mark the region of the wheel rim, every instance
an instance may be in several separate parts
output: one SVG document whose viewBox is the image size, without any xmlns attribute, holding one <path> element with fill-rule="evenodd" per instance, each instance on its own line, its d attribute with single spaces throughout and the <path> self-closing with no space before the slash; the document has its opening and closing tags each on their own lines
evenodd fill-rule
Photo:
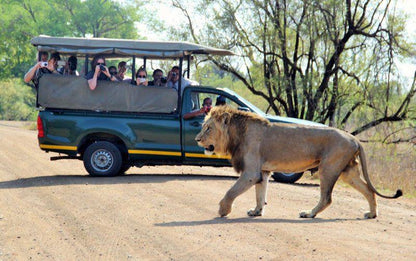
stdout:
<svg viewBox="0 0 416 261">
<path fill-rule="evenodd" d="M 95 150 L 91 157 L 91 164 L 94 169 L 95 170 L 101 172 L 105 172 L 109 170 L 113 165 L 114 161 L 112 153 L 109 151 L 104 149 Z"/>
<path fill-rule="evenodd" d="M 292 176 L 298 173 L 279 173 L 282 175 L 288 177 Z"/>
</svg>

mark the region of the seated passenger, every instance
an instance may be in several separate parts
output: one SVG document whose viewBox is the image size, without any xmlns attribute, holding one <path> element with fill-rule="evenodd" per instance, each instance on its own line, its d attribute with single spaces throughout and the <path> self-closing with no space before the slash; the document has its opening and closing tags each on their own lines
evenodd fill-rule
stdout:
<svg viewBox="0 0 416 261">
<path fill-rule="evenodd" d="M 91 71 L 89 71 L 85 77 L 88 81 L 89 88 L 94 91 L 97 85 L 97 80 L 117 81 L 118 80 L 114 76 L 110 74 L 108 68 L 106 67 L 105 58 L 101 55 L 96 55 L 93 59 L 91 63 Z"/>
<path fill-rule="evenodd" d="M 118 79 L 116 80 L 127 82 L 131 82 L 131 78 L 130 77 L 126 77 L 125 74 L 127 70 L 127 63 L 125 61 L 119 62 L 118 66 L 118 70 L 117 75 L 114 76 Z"/>
<path fill-rule="evenodd" d="M 47 62 L 49 58 L 49 53 L 44 51 L 42 51 L 38 53 L 38 61 Z"/>
<path fill-rule="evenodd" d="M 215 106 L 224 105 L 226 105 L 226 98 L 223 96 L 219 95 L 218 97 L 217 95 L 216 102 Z"/>
<path fill-rule="evenodd" d="M 25 82 L 28 83 L 32 80 L 36 87 L 37 86 L 39 78 L 40 78 L 42 74 L 47 73 L 51 74 L 52 73 L 59 73 L 56 71 L 57 63 L 60 59 L 60 57 L 59 53 L 53 53 L 50 58 L 48 62 L 40 61 L 37 63 L 25 74 L 24 79 Z M 45 58 L 40 58 L 43 59 Z"/>
<path fill-rule="evenodd" d="M 153 73 L 153 80 L 151 81 L 149 81 L 149 85 L 158 86 L 166 86 L 166 78 L 163 78 L 163 71 L 160 69 L 155 69 Z"/>
<path fill-rule="evenodd" d="M 146 70 L 142 67 L 138 69 L 136 73 L 136 80 L 134 85 L 141 86 L 148 86 L 147 74 Z"/>
<path fill-rule="evenodd" d="M 203 105 L 201 109 L 195 110 L 191 112 L 184 114 L 183 118 L 186 120 L 186 119 L 190 119 L 195 117 L 208 114 L 209 110 L 210 111 L 212 104 L 212 99 L 208 97 L 203 100 Z"/>
<path fill-rule="evenodd" d="M 112 75 L 116 77 L 118 81 L 117 74 L 117 68 L 114 66 L 110 66 L 109 69 L 110 75 Z"/>
<path fill-rule="evenodd" d="M 198 84 L 194 82 L 184 78 L 185 77 L 180 77 L 179 71 L 179 67 L 178 66 L 174 66 L 169 73 L 167 79 L 167 87 L 173 88 L 176 90 L 178 90 L 179 86 L 179 79 L 181 79 L 181 85 L 182 93 L 186 86 L 193 85 L 198 85 Z"/>
<path fill-rule="evenodd" d="M 77 58 L 74 56 L 70 56 L 66 62 L 66 63 L 63 68 L 58 69 L 58 72 L 64 75 L 74 75 L 79 76 L 79 74 L 77 70 Z"/>
</svg>

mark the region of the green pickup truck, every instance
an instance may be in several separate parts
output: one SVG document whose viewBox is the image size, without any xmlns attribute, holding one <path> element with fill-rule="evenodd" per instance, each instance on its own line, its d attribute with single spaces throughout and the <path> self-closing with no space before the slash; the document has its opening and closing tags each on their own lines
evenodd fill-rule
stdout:
<svg viewBox="0 0 416 261">
<path fill-rule="evenodd" d="M 179 91 L 169 87 L 137 86 L 124 82 L 99 81 L 95 90 L 90 90 L 86 79 L 81 76 L 67 76 L 56 74 L 45 74 L 38 80 L 37 93 L 37 106 L 39 110 L 38 122 L 38 138 L 40 148 L 45 151 L 59 153 L 59 155 L 51 157 L 51 160 L 66 159 L 74 159 L 83 160 L 86 169 L 91 176 L 113 176 L 124 173 L 132 166 L 140 167 L 146 165 L 187 165 L 224 167 L 231 166 L 228 157 L 210 156 L 204 154 L 204 149 L 198 146 L 194 138 L 201 128 L 204 115 L 185 120 L 182 115 L 200 108 L 204 99 L 208 97 L 214 102 L 219 98 L 227 104 L 241 110 L 252 111 L 274 122 L 298 123 L 315 126 L 317 123 L 296 119 L 267 115 L 242 97 L 227 88 L 216 88 L 196 85 L 182 86 L 179 82 Z M 191 56 L 196 55 L 233 55 L 230 51 L 207 47 L 190 43 L 141 41 L 110 39 L 92 39 L 40 36 L 31 40 L 38 51 L 58 52 L 62 55 L 75 55 L 79 58 L 85 58 L 85 72 L 88 72 L 88 64 L 93 55 L 99 53 L 110 59 L 118 58 L 131 59 L 132 71 L 135 72 L 136 59 L 142 59 L 144 68 L 149 60 L 160 60 L 173 59 L 178 63 L 181 75 L 185 74 L 189 76 Z M 278 181 L 292 183 L 299 179 L 303 173 L 274 173 L 273 177 Z M 187 70 L 183 68 L 187 61 Z"/>
</svg>

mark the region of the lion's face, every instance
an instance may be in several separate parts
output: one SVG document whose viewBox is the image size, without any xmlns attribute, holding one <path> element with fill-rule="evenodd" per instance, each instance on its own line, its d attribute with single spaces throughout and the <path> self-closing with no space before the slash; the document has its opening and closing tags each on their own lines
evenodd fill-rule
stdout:
<svg viewBox="0 0 416 261">
<path fill-rule="evenodd" d="M 225 154 L 224 148 L 225 146 L 224 131 L 220 123 L 219 123 L 209 116 L 205 121 L 202 126 L 202 130 L 198 134 L 195 139 L 200 147 L 205 148 L 205 154 L 212 155 L 214 152 L 218 154 Z"/>
</svg>

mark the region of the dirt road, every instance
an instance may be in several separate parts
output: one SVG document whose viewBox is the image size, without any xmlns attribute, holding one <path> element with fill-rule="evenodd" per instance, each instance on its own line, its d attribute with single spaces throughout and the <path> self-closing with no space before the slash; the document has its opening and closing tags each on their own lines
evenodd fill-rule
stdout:
<svg viewBox="0 0 416 261">
<path fill-rule="evenodd" d="M 219 218 L 217 214 L 219 201 L 230 186 L 235 182 L 236 174 L 229 168 L 171 167 L 167 166 L 136 168 L 130 169 L 127 175 L 113 178 L 94 178 L 87 176 L 81 161 L 49 161 L 50 154 L 43 153 L 38 147 L 35 131 L 26 130 L 11 122 L 0 122 L 0 260 L 416 260 L 416 200 L 403 198 L 392 200 L 379 199 L 379 217 L 374 220 L 361 219 L 368 206 L 363 197 L 354 190 L 337 185 L 334 192 L 333 204 L 315 219 L 298 219 L 299 210 L 312 208 L 317 202 L 320 187 L 303 178 L 298 185 L 288 185 L 271 182 L 269 188 L 269 198 L 265 216 L 257 218 L 246 217 L 246 211 L 255 205 L 255 191 L 251 189 L 236 200 L 233 211 L 228 218 Z"/>
</svg>

